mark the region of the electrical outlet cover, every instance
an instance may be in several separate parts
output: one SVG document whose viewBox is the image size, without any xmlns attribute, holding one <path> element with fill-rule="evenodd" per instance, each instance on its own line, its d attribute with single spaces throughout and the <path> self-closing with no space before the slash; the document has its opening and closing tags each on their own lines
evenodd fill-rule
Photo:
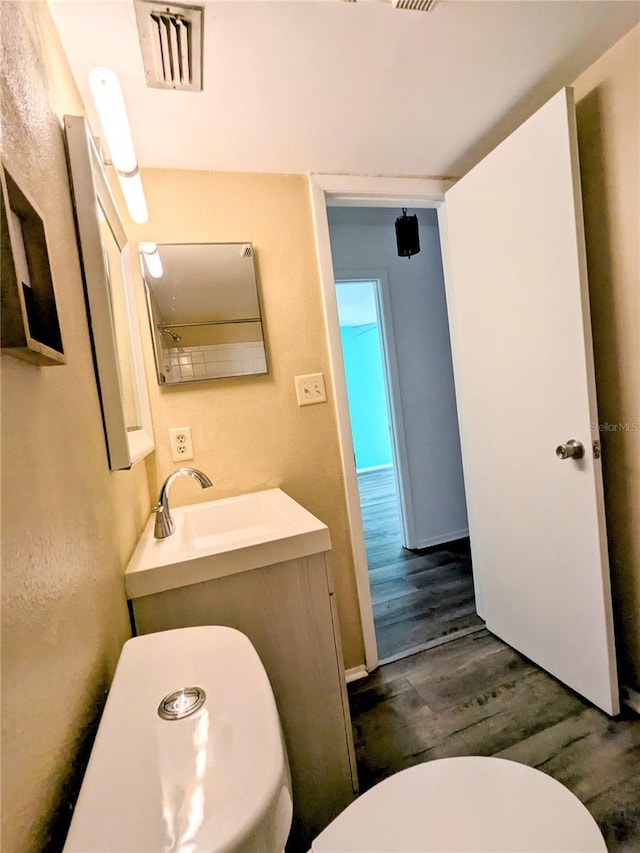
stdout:
<svg viewBox="0 0 640 853">
<path fill-rule="evenodd" d="M 194 458 L 191 433 L 190 427 L 179 427 L 169 429 L 170 444 L 172 460 L 179 462 L 192 459 Z"/>
</svg>

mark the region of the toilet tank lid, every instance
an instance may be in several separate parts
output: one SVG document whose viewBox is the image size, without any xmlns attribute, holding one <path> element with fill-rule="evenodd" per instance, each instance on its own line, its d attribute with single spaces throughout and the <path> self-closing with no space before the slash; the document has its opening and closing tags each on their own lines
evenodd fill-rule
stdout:
<svg viewBox="0 0 640 853">
<path fill-rule="evenodd" d="M 97 734 L 65 846 L 66 853 L 75 853 L 185 849 L 196 851 L 233 849 L 259 822 L 281 790 L 288 773 L 279 720 L 269 680 L 256 651 L 246 636 L 236 630 L 217 625 L 172 630 L 133 638 L 123 648 Z M 194 714 L 180 719 L 165 720 L 158 715 L 158 707 L 164 697 L 182 687 L 201 687 L 207 698 Z"/>
</svg>

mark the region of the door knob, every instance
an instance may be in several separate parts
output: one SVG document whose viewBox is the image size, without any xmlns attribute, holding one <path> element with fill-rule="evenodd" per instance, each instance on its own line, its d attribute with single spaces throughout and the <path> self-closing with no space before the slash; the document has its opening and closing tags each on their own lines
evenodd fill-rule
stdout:
<svg viewBox="0 0 640 853">
<path fill-rule="evenodd" d="M 556 454 L 559 459 L 569 459 L 567 458 L 579 459 L 584 456 L 584 447 L 581 442 L 571 439 L 564 444 L 559 445 L 556 449 Z"/>
</svg>

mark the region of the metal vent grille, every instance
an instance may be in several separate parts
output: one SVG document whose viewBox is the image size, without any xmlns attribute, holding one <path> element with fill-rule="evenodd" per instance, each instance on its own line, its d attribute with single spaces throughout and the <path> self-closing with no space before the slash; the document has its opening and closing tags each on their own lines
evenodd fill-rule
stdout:
<svg viewBox="0 0 640 853">
<path fill-rule="evenodd" d="M 392 4 L 395 8 L 427 12 L 432 10 L 436 4 L 437 0 L 391 0 Z"/>
<path fill-rule="evenodd" d="M 416 11 L 423 11 L 427 12 L 432 10 L 439 0 L 387 0 L 385 1 L 390 2 L 393 7 L 400 9 L 404 9 Z M 356 2 L 363 2 L 363 0 L 343 0 L 343 2 L 355 3 Z"/>
<path fill-rule="evenodd" d="M 135 0 L 134 4 L 147 85 L 151 87 L 195 91 L 202 90 L 202 59 L 203 9 L 200 7 Z"/>
</svg>

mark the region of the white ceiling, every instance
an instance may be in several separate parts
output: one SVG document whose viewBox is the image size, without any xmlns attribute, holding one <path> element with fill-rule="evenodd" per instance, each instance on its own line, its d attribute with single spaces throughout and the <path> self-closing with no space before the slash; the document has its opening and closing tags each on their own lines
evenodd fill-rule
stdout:
<svg viewBox="0 0 640 853">
<path fill-rule="evenodd" d="M 120 76 L 141 166 L 213 170 L 459 176 L 562 86 L 567 85 L 640 20 L 640 2 L 626 0 L 440 0 L 431 13 L 397 10 L 383 2 L 244 2 L 205 2 L 204 91 L 199 94 L 146 88 L 132 1 L 128 0 L 48 0 L 95 133 L 101 133 L 88 92 L 87 74 L 94 65 L 107 65 Z"/>
</svg>

